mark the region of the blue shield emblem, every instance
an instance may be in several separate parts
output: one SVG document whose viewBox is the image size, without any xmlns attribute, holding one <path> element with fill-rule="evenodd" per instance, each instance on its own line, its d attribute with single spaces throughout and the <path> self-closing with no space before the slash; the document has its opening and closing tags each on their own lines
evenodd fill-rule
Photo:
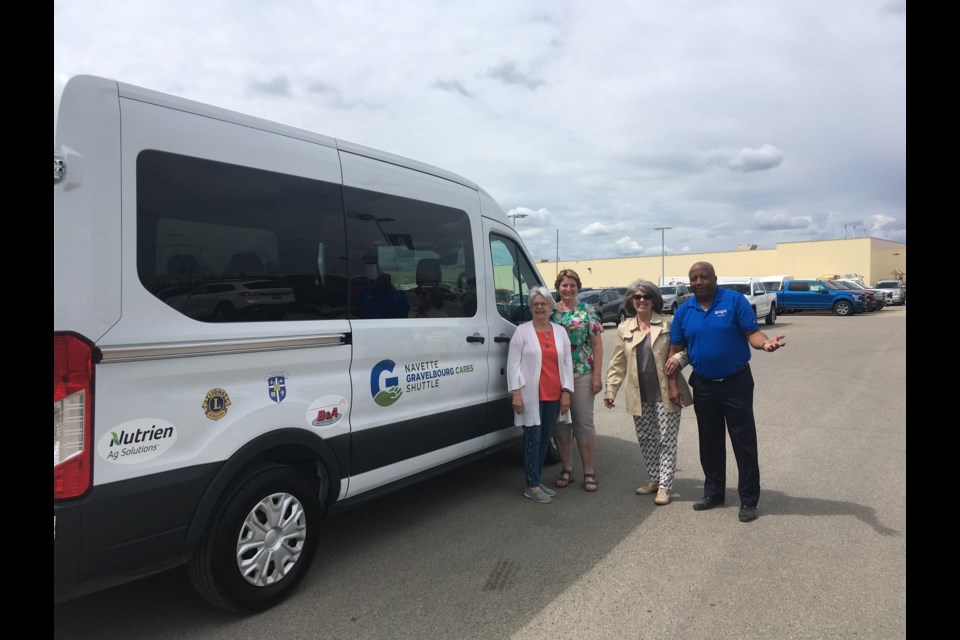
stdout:
<svg viewBox="0 0 960 640">
<path fill-rule="evenodd" d="M 286 395 L 285 379 L 287 374 L 283 373 L 279 373 L 277 374 L 273 374 L 267 378 L 269 396 L 274 402 L 279 403 L 285 399 Z"/>
</svg>

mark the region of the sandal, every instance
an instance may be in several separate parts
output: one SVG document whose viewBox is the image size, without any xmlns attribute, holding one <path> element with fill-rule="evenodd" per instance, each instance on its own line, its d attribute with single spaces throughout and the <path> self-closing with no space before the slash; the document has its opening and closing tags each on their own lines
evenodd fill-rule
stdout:
<svg viewBox="0 0 960 640">
<path fill-rule="evenodd" d="M 574 482 L 575 476 L 572 470 L 563 469 L 557 478 L 556 478 L 554 483 L 556 487 L 563 488 Z"/>
<path fill-rule="evenodd" d="M 584 473 L 583 484 L 584 482 L 584 490 L 588 492 L 594 492 L 598 490 L 599 484 L 596 475 L 593 473 Z"/>
</svg>

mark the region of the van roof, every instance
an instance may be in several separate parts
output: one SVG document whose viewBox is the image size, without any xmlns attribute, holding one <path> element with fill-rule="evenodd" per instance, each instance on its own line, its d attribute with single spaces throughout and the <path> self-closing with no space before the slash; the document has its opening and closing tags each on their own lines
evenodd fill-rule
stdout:
<svg viewBox="0 0 960 640">
<path fill-rule="evenodd" d="M 120 97 L 208 117 L 339 149 L 343 151 L 408 168 L 445 179 L 479 191 L 477 184 L 457 174 L 435 166 L 395 154 L 258 117 L 214 106 L 209 104 L 114 80 L 90 75 L 54 76 L 54 143 L 56 147 L 57 118 L 62 102 L 63 93 L 67 85 L 73 83 L 82 83 L 100 85 L 107 83 L 115 85 Z"/>
</svg>

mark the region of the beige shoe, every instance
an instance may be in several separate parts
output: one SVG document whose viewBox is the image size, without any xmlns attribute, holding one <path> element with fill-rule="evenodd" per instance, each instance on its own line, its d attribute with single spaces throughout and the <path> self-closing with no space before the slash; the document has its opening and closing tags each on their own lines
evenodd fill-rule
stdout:
<svg viewBox="0 0 960 640">
<path fill-rule="evenodd" d="M 636 494 L 642 495 L 646 495 L 651 494 L 657 491 L 658 487 L 658 483 L 655 481 L 651 481 L 647 483 L 636 489 Z"/>
<path fill-rule="evenodd" d="M 660 505 L 666 505 L 670 502 L 671 494 L 670 490 L 660 487 L 655 500 L 655 504 Z"/>
</svg>

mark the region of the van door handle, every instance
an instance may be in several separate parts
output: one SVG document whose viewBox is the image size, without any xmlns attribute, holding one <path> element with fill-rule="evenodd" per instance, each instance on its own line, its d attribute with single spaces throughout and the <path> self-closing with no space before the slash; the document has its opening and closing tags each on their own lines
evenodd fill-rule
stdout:
<svg viewBox="0 0 960 640">
<path fill-rule="evenodd" d="M 499 343 L 507 343 L 510 341 L 510 337 L 504 335 L 501 335 L 494 337 L 494 342 Z"/>
<path fill-rule="evenodd" d="M 466 341 L 469 342 L 478 342 L 482 344 L 485 342 L 485 338 L 477 333 L 471 336 L 467 336 Z"/>
</svg>

